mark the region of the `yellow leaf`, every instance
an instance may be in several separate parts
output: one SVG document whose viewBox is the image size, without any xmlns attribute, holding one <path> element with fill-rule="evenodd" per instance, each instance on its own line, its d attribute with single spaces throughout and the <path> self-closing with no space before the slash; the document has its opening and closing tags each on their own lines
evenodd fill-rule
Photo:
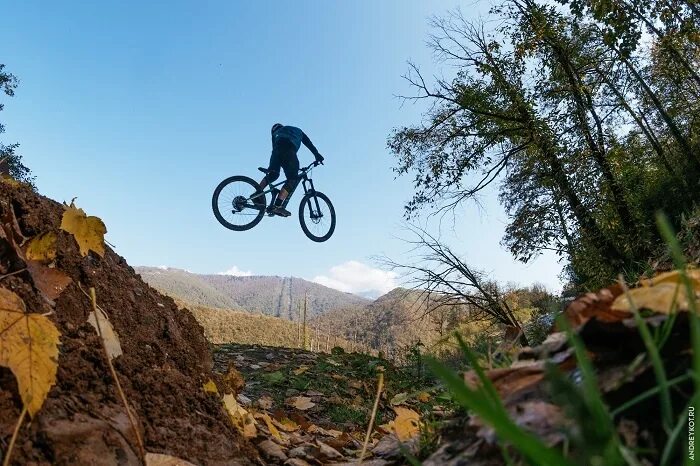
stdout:
<svg viewBox="0 0 700 466">
<path fill-rule="evenodd" d="M 58 348 L 60 333 L 52 322 L 45 316 L 39 314 L 27 313 L 25 305 L 21 298 L 11 291 L 0 287 L 0 365 L 7 367 L 12 371 L 16 378 L 21 399 L 32 417 L 39 411 L 51 387 L 55 382 L 58 363 Z"/>
<path fill-rule="evenodd" d="M 120 344 L 118 336 L 107 316 L 99 307 L 97 311 L 99 318 L 100 329 L 106 346 L 107 352 L 112 360 L 123 354 Z M 93 310 L 88 317 L 88 321 L 95 329 L 99 333 L 96 316 Z"/>
<path fill-rule="evenodd" d="M 424 391 L 425 392 L 420 392 L 417 396 L 418 401 L 419 401 L 423 403 L 427 403 L 430 399 L 431 397 L 429 393 Z"/>
<path fill-rule="evenodd" d="M 214 393 L 218 395 L 218 390 L 216 385 L 211 379 L 203 385 L 203 390 L 208 393 Z"/>
<path fill-rule="evenodd" d="M 279 440 L 282 440 L 279 432 L 277 428 L 273 424 L 272 420 L 268 414 L 263 412 L 262 417 L 266 424 L 272 436 Z"/>
<path fill-rule="evenodd" d="M 255 421 L 252 415 L 238 404 L 235 398 L 232 394 L 226 394 L 223 398 L 223 402 L 235 427 L 247 438 L 253 438 L 257 436 L 257 429 L 255 425 Z"/>
<path fill-rule="evenodd" d="M 642 286 L 651 286 L 663 283 L 669 283 L 681 285 L 683 284 L 679 270 L 673 270 L 673 271 L 662 273 L 648 280 L 642 280 Z M 689 278 L 694 289 L 700 288 L 700 269 L 690 268 L 685 271 L 688 278 Z"/>
<path fill-rule="evenodd" d="M 145 456 L 145 462 L 146 466 L 195 466 L 194 464 L 182 459 L 174 457 L 169 455 L 161 454 L 157 454 L 148 452 Z"/>
<path fill-rule="evenodd" d="M 102 220 L 94 216 L 87 216 L 84 211 L 71 205 L 66 208 L 62 218 L 61 229 L 73 234 L 79 247 L 81 255 L 86 256 L 90 250 L 102 256 L 104 255 L 104 236 L 107 230 Z"/>
<path fill-rule="evenodd" d="M 398 439 L 403 442 L 412 438 L 419 434 L 420 417 L 418 413 L 410 409 L 401 407 L 395 407 L 394 410 L 396 412 L 397 416 L 394 421 L 393 427 Z"/>
<path fill-rule="evenodd" d="M 293 374 L 298 376 L 299 375 L 303 374 L 305 372 L 309 369 L 309 366 L 303 365 L 293 371 Z"/>
<path fill-rule="evenodd" d="M 637 309 L 645 309 L 668 314 L 676 310 L 687 310 L 689 307 L 686 291 L 684 287 L 672 282 L 662 282 L 658 284 L 650 286 L 644 286 L 629 290 L 629 296 Z M 632 311 L 627 294 L 624 293 L 615 299 L 612 305 L 612 309 L 623 311 Z"/>
<path fill-rule="evenodd" d="M 27 260 L 40 261 L 52 261 L 56 256 L 56 241 L 57 237 L 55 233 L 51 231 L 33 237 L 28 243 L 26 247 L 26 253 L 25 253 Z"/>
<path fill-rule="evenodd" d="M 300 427 L 299 424 L 288 418 L 285 417 L 279 420 L 272 418 L 273 423 L 282 430 L 286 432 L 293 432 L 299 430 Z"/>
<path fill-rule="evenodd" d="M 312 402 L 310 398 L 301 396 L 293 397 L 287 400 L 287 404 L 299 410 L 307 410 L 315 406 L 315 403 Z"/>
</svg>

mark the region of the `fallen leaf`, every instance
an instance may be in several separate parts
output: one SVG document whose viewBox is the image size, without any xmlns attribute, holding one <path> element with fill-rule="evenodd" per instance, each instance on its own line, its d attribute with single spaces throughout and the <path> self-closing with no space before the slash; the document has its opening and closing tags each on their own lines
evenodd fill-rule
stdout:
<svg viewBox="0 0 700 466">
<path fill-rule="evenodd" d="M 235 427 L 247 438 L 253 438 L 257 436 L 257 430 L 253 416 L 238 404 L 233 394 L 230 393 L 223 396 L 223 403 Z"/>
<path fill-rule="evenodd" d="M 274 418 L 272 421 L 275 425 L 284 431 L 289 432 L 293 432 L 299 430 L 300 426 L 295 422 L 288 418 L 284 417 L 278 420 Z"/>
<path fill-rule="evenodd" d="M 146 466 L 195 466 L 194 464 L 182 459 L 174 457 L 169 455 L 161 454 L 157 454 L 148 452 L 145 456 L 145 462 Z"/>
<path fill-rule="evenodd" d="M 26 261 L 26 266 L 36 287 L 45 297 L 51 301 L 57 299 L 69 284 L 72 283 L 72 279 L 66 274 L 60 270 L 50 267 L 44 265 L 38 261 Z"/>
<path fill-rule="evenodd" d="M 203 386 L 203 390 L 208 393 L 214 393 L 218 395 L 218 389 L 215 383 L 210 378 Z"/>
<path fill-rule="evenodd" d="M 431 398 L 430 394 L 428 392 L 422 391 L 424 392 L 420 392 L 417 396 L 418 401 L 422 402 L 423 403 L 427 403 Z"/>
<path fill-rule="evenodd" d="M 274 442 L 270 440 L 265 440 L 257 444 L 258 448 L 263 455 L 265 457 L 270 460 L 276 460 L 275 464 L 280 464 L 288 459 L 287 455 L 284 452 L 280 446 Z"/>
<path fill-rule="evenodd" d="M 91 311 L 88 318 L 88 322 L 92 325 L 99 334 L 100 330 L 103 338 L 108 355 L 112 360 L 123 354 L 120 344 L 118 336 L 107 316 L 102 309 L 97 308 L 97 317 L 94 311 Z M 99 315 L 99 331 L 97 324 L 98 323 L 97 318 Z"/>
<path fill-rule="evenodd" d="M 600 321 L 609 323 L 622 321 L 630 316 L 629 312 L 623 311 L 618 311 L 611 309 L 611 305 L 616 298 L 622 294 L 622 288 L 618 285 L 614 285 L 594 293 L 590 292 L 579 297 L 568 306 L 565 311 L 565 315 L 573 327 L 577 329 L 591 319 L 594 318 Z"/>
<path fill-rule="evenodd" d="M 282 439 L 278 430 L 273 423 L 271 418 L 270 417 L 267 413 L 263 413 L 261 417 L 265 422 L 271 435 L 277 439 L 281 441 Z"/>
<path fill-rule="evenodd" d="M 671 281 L 665 281 L 649 286 L 644 286 L 629 290 L 629 294 L 625 294 L 618 296 L 612 305 L 612 309 L 631 312 L 632 308 L 629 300 L 630 298 L 637 309 L 646 309 L 662 313 L 667 314 L 680 310 L 688 310 L 689 304 L 685 287 Z"/>
<path fill-rule="evenodd" d="M 299 410 L 307 410 L 313 408 L 315 405 L 310 398 L 301 396 L 296 396 L 298 397 L 293 397 L 287 400 L 287 404 Z"/>
<path fill-rule="evenodd" d="M 57 251 L 56 248 L 56 242 L 57 236 L 52 230 L 33 237 L 27 244 L 25 254 L 27 260 L 34 261 L 51 261 L 56 258 Z"/>
<path fill-rule="evenodd" d="M 298 376 L 299 375 L 303 374 L 305 372 L 309 369 L 309 366 L 303 365 L 298 368 L 292 371 L 294 375 Z"/>
<path fill-rule="evenodd" d="M 397 415 L 394 421 L 394 430 L 399 440 L 403 442 L 412 438 L 419 434 L 420 424 L 420 415 L 416 412 L 410 409 L 402 407 L 393 408 Z"/>
<path fill-rule="evenodd" d="M 273 402 L 272 398 L 268 395 L 262 395 L 257 401 L 258 406 L 262 409 L 268 410 L 272 408 L 273 404 Z"/>
<path fill-rule="evenodd" d="M 408 394 L 404 392 L 395 395 L 390 401 L 391 406 L 396 406 L 400 405 L 404 403 L 408 400 Z"/>
<path fill-rule="evenodd" d="M 242 390 L 245 385 L 245 381 L 243 375 L 236 368 L 233 364 L 229 364 L 227 372 L 223 378 L 224 381 L 230 388 L 234 393 L 238 393 Z"/>
<path fill-rule="evenodd" d="M 67 207 L 63 215 L 61 225 L 61 229 L 74 235 L 82 256 L 86 256 L 91 250 L 101 256 L 104 256 L 104 236 L 107 231 L 105 226 L 100 218 L 93 216 L 87 216 L 84 211 L 71 205 Z"/>
<path fill-rule="evenodd" d="M 58 364 L 58 347 L 60 334 L 55 325 L 44 315 L 26 312 L 26 305 L 18 295 L 0 287 L 0 365 L 8 367 L 16 377 L 20 396 L 32 418 L 40 409 L 51 387 L 55 383 Z"/>
</svg>

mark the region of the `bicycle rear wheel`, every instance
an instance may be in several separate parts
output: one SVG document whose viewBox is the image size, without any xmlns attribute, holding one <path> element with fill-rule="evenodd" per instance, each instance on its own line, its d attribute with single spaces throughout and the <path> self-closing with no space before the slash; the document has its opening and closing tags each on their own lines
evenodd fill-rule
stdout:
<svg viewBox="0 0 700 466">
<path fill-rule="evenodd" d="M 252 228 L 260 222 L 264 215 L 266 206 L 266 198 L 259 184 L 254 180 L 245 176 L 232 176 L 222 181 L 216 188 L 212 197 L 212 207 L 214 215 L 221 225 L 235 231 L 244 231 Z M 254 194 L 258 194 L 255 198 L 251 199 Z"/>
<path fill-rule="evenodd" d="M 309 239 L 316 242 L 323 242 L 329 239 L 333 234 L 336 224 L 336 216 L 334 208 L 330 200 L 325 194 L 315 191 L 310 191 L 303 197 L 299 207 L 299 218 L 302 230 Z"/>
</svg>

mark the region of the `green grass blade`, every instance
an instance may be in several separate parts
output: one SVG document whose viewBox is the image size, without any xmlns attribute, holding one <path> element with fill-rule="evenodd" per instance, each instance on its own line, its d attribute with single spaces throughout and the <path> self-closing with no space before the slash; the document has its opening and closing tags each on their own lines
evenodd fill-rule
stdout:
<svg viewBox="0 0 700 466">
<path fill-rule="evenodd" d="M 622 286 L 639 331 L 650 358 L 655 376 L 660 389 L 659 393 L 664 429 L 669 432 L 673 423 L 672 406 L 668 380 L 661 356 L 645 320 L 641 316 L 634 302 L 624 281 L 620 278 L 620 283 Z"/>
<path fill-rule="evenodd" d="M 488 395 L 490 400 L 496 405 L 500 405 L 500 398 L 492 382 L 486 375 L 483 369 L 478 362 L 477 358 L 465 342 L 459 333 L 455 332 L 455 336 L 461 349 L 471 368 L 474 370 L 484 389 Z"/>
<path fill-rule="evenodd" d="M 627 401 L 611 412 L 612 417 L 616 417 L 630 408 L 658 394 L 660 389 L 658 386 L 643 392 L 632 399 Z M 669 389 L 676 385 L 684 382 L 691 378 L 690 374 L 685 374 L 669 380 L 668 383 Z"/>
</svg>

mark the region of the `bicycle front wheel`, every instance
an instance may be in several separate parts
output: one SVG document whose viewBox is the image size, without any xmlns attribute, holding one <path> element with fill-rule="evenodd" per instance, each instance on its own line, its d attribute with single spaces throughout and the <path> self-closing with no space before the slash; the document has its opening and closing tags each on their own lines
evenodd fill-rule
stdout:
<svg viewBox="0 0 700 466">
<path fill-rule="evenodd" d="M 309 239 L 316 242 L 323 242 L 329 239 L 332 235 L 335 229 L 336 223 L 336 216 L 334 208 L 330 200 L 325 194 L 315 191 L 307 193 L 302 199 L 299 209 L 299 218 L 302 230 Z"/>
<path fill-rule="evenodd" d="M 236 231 L 244 231 L 252 228 L 260 222 L 264 215 L 266 206 L 266 200 L 265 195 L 257 182 L 249 177 L 241 176 L 232 176 L 222 181 L 216 188 L 212 197 L 212 209 L 217 220 L 226 228 Z"/>
</svg>

